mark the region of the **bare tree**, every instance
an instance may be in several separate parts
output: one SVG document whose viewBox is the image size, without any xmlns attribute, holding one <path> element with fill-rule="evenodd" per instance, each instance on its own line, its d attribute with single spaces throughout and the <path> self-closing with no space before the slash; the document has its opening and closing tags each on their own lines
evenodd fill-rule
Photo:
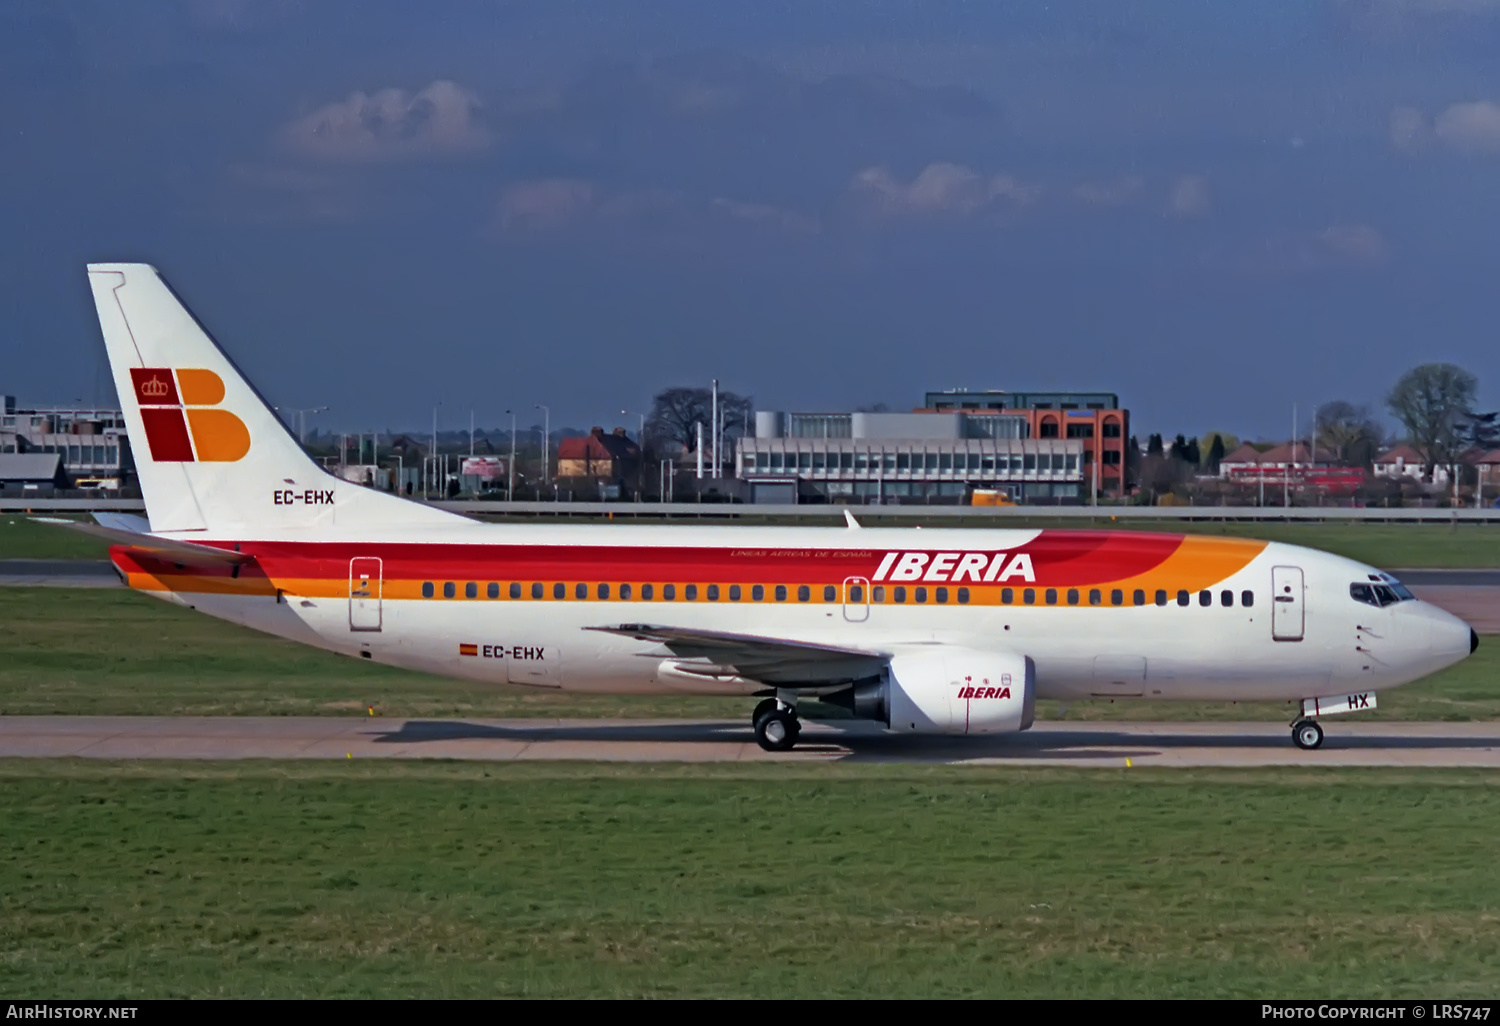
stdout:
<svg viewBox="0 0 1500 1026">
<path fill-rule="evenodd" d="M 1435 465 L 1453 463 L 1463 445 L 1462 428 L 1471 412 L 1477 388 L 1477 379 L 1468 371 L 1448 362 L 1419 365 L 1402 375 L 1387 398 L 1388 409 L 1407 429 L 1410 442 L 1424 457 L 1424 477 L 1430 481 Z"/>
<path fill-rule="evenodd" d="M 1319 447 L 1331 451 L 1340 466 L 1370 466 L 1377 455 L 1384 438 L 1384 432 L 1367 407 L 1342 401 L 1334 401 L 1318 407 L 1316 442 Z"/>
<path fill-rule="evenodd" d="M 710 389 L 681 386 L 663 390 L 654 397 L 647 423 L 647 434 L 656 445 L 677 446 L 684 451 L 693 451 L 696 445 L 697 425 L 702 423 L 705 442 L 712 438 L 712 394 Z M 732 439 L 746 434 L 752 413 L 752 398 L 721 390 L 718 399 L 725 439 Z"/>
</svg>

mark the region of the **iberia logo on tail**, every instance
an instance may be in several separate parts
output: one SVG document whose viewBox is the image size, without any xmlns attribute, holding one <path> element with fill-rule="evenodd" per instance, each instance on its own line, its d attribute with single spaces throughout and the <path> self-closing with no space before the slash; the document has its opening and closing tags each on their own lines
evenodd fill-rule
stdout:
<svg viewBox="0 0 1500 1026">
<path fill-rule="evenodd" d="M 232 462 L 242 459 L 250 449 L 250 436 L 245 423 L 233 413 L 218 407 L 225 397 L 224 383 L 218 374 L 208 369 L 130 368 L 136 398 L 140 406 L 151 457 L 155 462 Z"/>
</svg>

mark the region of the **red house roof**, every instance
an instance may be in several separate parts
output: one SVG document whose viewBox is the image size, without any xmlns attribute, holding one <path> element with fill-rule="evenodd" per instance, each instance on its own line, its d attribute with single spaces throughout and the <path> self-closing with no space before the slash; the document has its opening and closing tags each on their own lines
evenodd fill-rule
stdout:
<svg viewBox="0 0 1500 1026">
<path fill-rule="evenodd" d="M 640 447 L 626 436 L 623 428 L 618 428 L 611 434 L 606 434 L 602 427 L 594 426 L 587 437 L 562 439 L 559 443 L 557 456 L 558 460 L 589 460 L 593 461 L 612 460 L 623 461 L 640 459 Z"/>
</svg>

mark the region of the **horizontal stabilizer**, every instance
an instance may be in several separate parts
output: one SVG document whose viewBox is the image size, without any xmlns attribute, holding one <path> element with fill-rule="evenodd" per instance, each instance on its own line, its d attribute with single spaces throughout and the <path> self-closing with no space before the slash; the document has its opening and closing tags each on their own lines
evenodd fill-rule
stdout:
<svg viewBox="0 0 1500 1026">
<path fill-rule="evenodd" d="M 108 540 L 113 544 L 127 546 L 133 553 L 186 565 L 227 567 L 251 562 L 255 557 L 234 551 L 177 539 L 164 538 L 134 528 L 145 524 L 144 518 L 115 514 L 95 514 L 97 523 L 56 518 L 32 517 L 33 522 L 63 527 Z"/>
</svg>

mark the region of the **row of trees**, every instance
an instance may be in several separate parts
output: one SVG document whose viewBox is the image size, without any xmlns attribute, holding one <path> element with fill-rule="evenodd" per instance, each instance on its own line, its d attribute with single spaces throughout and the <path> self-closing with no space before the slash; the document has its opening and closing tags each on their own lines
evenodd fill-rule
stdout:
<svg viewBox="0 0 1500 1026">
<path fill-rule="evenodd" d="M 1341 466 L 1370 466 L 1382 450 L 1403 439 L 1420 453 L 1425 463 L 1425 476 L 1430 479 L 1434 466 L 1454 464 L 1465 451 L 1500 447 L 1500 412 L 1476 412 L 1477 380 L 1473 374 L 1451 363 L 1433 363 L 1415 367 L 1401 376 L 1386 398 L 1386 408 L 1404 431 L 1404 438 L 1391 438 L 1369 407 L 1340 400 L 1317 406 L 1312 431 L 1319 459 L 1329 459 Z M 1221 460 L 1240 444 L 1235 436 L 1215 430 L 1196 440 L 1179 435 L 1169 444 L 1160 434 L 1149 435 L 1142 454 L 1138 443 L 1133 445 L 1146 479 L 1178 478 L 1195 471 L 1217 474 Z"/>
</svg>

